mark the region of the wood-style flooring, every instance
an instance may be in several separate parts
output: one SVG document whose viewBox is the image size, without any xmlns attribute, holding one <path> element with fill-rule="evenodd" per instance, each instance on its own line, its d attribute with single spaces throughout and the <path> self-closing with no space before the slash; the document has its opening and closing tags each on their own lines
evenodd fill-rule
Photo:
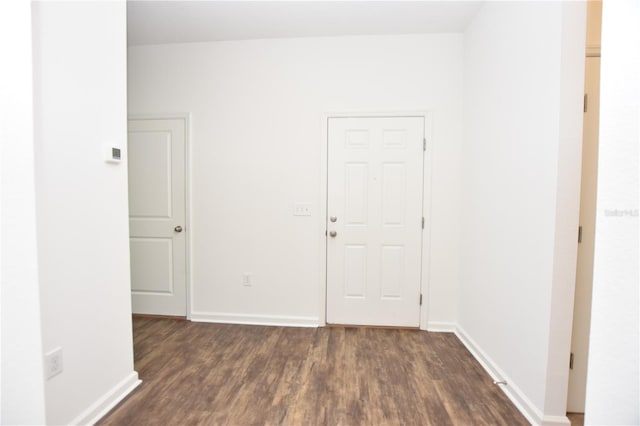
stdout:
<svg viewBox="0 0 640 426">
<path fill-rule="evenodd" d="M 196 323 L 166 319 L 134 318 L 134 341 L 135 367 L 144 383 L 100 421 L 99 425 L 423 425 L 525 425 L 529 424 L 456 337 L 450 333 L 432 333 L 423 331 L 355 328 L 295 328 Z"/>
<path fill-rule="evenodd" d="M 567 417 L 569 420 L 571 424 L 571 426 L 584 426 L 584 414 L 582 413 L 567 413 Z"/>
</svg>

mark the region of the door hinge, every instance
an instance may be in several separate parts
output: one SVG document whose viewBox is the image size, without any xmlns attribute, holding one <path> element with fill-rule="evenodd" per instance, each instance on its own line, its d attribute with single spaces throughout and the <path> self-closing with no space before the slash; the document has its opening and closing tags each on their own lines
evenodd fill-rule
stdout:
<svg viewBox="0 0 640 426">
<path fill-rule="evenodd" d="M 572 369 L 573 369 L 574 361 L 574 354 L 572 353 L 570 353 L 570 357 L 569 368 Z"/>
<path fill-rule="evenodd" d="M 426 145 L 427 141 L 426 143 L 426 138 L 423 138 L 423 151 L 426 151 Z"/>
<path fill-rule="evenodd" d="M 423 300 L 423 296 L 424 295 L 420 294 L 419 301 L 419 305 L 422 306 Z"/>
<path fill-rule="evenodd" d="M 578 243 L 581 243 L 582 241 L 582 226 L 579 226 L 578 233 Z"/>
<path fill-rule="evenodd" d="M 425 223 L 425 219 L 426 218 L 422 217 L 421 224 L 422 229 L 424 229 Z"/>
<path fill-rule="evenodd" d="M 583 107 L 583 112 L 586 113 L 588 109 L 588 94 L 584 94 Z"/>
</svg>

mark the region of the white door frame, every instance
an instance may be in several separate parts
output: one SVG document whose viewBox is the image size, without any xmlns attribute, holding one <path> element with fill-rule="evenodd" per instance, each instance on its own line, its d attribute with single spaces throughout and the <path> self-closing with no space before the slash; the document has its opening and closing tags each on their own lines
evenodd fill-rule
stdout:
<svg viewBox="0 0 640 426">
<path fill-rule="evenodd" d="M 426 330 L 428 321 L 429 291 L 430 261 L 431 188 L 431 163 L 433 143 L 432 128 L 432 113 L 427 110 L 401 110 L 387 111 L 383 110 L 371 111 L 358 110 L 327 113 L 323 114 L 321 123 L 322 135 L 320 156 L 321 160 L 320 198 L 318 202 L 318 206 L 320 245 L 319 249 L 320 261 L 319 306 L 319 326 L 326 326 L 327 290 L 327 240 L 326 236 L 328 183 L 328 119 L 335 118 L 357 117 L 361 118 L 370 117 L 374 118 L 389 117 L 419 117 L 424 118 L 424 134 L 427 142 L 426 149 L 423 153 L 424 157 L 423 182 L 423 215 L 425 219 L 425 225 L 422 237 L 422 254 L 420 291 L 423 296 L 423 302 L 420 308 L 420 330 Z"/>
<path fill-rule="evenodd" d="M 161 113 L 159 114 L 132 114 L 127 117 L 128 120 L 153 120 L 176 119 L 184 120 L 185 124 L 185 216 L 185 275 L 186 319 L 191 320 L 192 295 L 191 282 L 192 271 L 191 266 L 192 239 L 190 237 L 192 233 L 191 223 L 193 223 L 191 215 L 191 183 L 192 179 L 191 170 L 191 163 L 192 163 L 190 142 L 191 132 L 191 113 Z"/>
</svg>

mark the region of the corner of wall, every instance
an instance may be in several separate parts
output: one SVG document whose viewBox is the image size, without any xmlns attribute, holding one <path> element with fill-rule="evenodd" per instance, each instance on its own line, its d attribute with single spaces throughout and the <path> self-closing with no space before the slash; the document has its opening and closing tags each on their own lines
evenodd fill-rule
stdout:
<svg viewBox="0 0 640 426">
<path fill-rule="evenodd" d="M 558 148 L 556 196 L 556 207 L 554 229 L 553 270 L 550 305 L 549 339 L 546 372 L 546 390 L 544 412 L 554 416 L 560 416 L 566 413 L 567 401 L 567 385 L 569 378 L 569 370 L 567 364 L 570 352 L 574 304 L 577 250 L 577 232 L 579 224 L 580 203 L 583 114 L 582 107 L 584 88 L 586 33 L 586 4 L 582 2 L 566 2 L 562 4 L 560 83 L 558 96 L 560 107 L 558 129 Z"/>
<path fill-rule="evenodd" d="M 44 382 L 47 424 L 67 424 L 73 420 L 88 422 L 117 402 L 138 383 L 134 369 L 131 317 L 127 182 L 127 163 L 115 164 L 105 162 L 104 145 L 115 143 L 127 148 L 126 100 L 126 2 L 32 2 L 32 8 L 35 177 L 37 240 L 42 337 L 42 351 L 61 348 L 64 370 Z"/>
<path fill-rule="evenodd" d="M 465 135 L 463 143 L 463 200 L 461 270 L 458 322 L 460 336 L 493 371 L 508 382 L 505 391 L 535 424 L 565 422 L 568 350 L 570 343 L 573 278 L 575 274 L 575 236 L 579 196 L 581 124 L 582 75 L 584 68 L 584 4 L 569 5 L 551 2 L 489 2 L 480 10 L 465 32 Z"/>
<path fill-rule="evenodd" d="M 4 65 L 0 71 L 0 162 L 0 237 L 1 241 L 0 252 L 1 289 L 0 294 L 0 344 L 1 356 L 0 424 L 44 424 L 46 417 L 42 354 L 42 327 L 37 248 L 36 205 L 34 174 L 33 103 L 31 12 L 31 3 L 26 2 L 0 2 L 0 48 Z"/>
<path fill-rule="evenodd" d="M 500 385 L 501 389 L 525 417 L 529 421 L 533 424 L 542 424 L 543 414 L 536 406 L 506 373 L 500 367 L 474 340 L 459 324 L 455 329 L 455 334 L 474 357 L 487 372 L 495 382 L 505 382 Z"/>
<path fill-rule="evenodd" d="M 639 183 L 640 163 L 640 41 L 640 3 L 636 0 L 603 1 L 600 103 L 600 121 L 596 225 L 593 279 L 593 300 L 590 332 L 585 424 L 640 424 L 640 296 L 639 292 L 640 222 L 639 214 L 640 200 Z"/>
</svg>

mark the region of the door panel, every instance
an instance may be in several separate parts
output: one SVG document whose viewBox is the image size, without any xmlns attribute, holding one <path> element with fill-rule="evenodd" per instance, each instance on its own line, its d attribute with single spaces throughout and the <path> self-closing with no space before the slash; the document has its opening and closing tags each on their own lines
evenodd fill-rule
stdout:
<svg viewBox="0 0 640 426">
<path fill-rule="evenodd" d="M 381 265 L 381 297 L 384 299 L 398 299 L 401 297 L 403 284 L 404 246 L 382 246 Z"/>
<path fill-rule="evenodd" d="M 344 249 L 344 268 L 345 278 L 343 282 L 344 288 L 344 297 L 349 298 L 364 298 L 366 293 L 367 253 L 367 247 L 363 245 L 346 245 Z"/>
<path fill-rule="evenodd" d="M 382 223 L 386 226 L 394 225 L 403 226 L 405 217 L 404 209 L 406 206 L 406 183 L 405 164 L 383 163 L 382 168 Z"/>
<path fill-rule="evenodd" d="M 128 145 L 130 234 L 132 307 L 133 313 L 182 316 L 186 315 L 186 251 L 185 222 L 186 213 L 185 194 L 185 146 L 186 128 L 184 119 L 130 119 L 129 124 Z"/>
<path fill-rule="evenodd" d="M 137 218 L 170 218 L 172 214 L 172 166 L 171 133 L 167 131 L 162 132 L 130 132 L 130 136 L 133 140 L 129 144 L 129 164 L 136 168 L 129 175 L 129 209 L 130 217 Z"/>
<path fill-rule="evenodd" d="M 377 117 L 355 118 L 329 118 L 328 125 L 328 172 L 327 310 L 327 323 L 419 327 L 422 230 L 423 160 L 424 117 Z"/>
<path fill-rule="evenodd" d="M 174 291 L 172 268 L 173 262 L 173 248 L 172 239 L 168 238 L 130 238 L 131 271 L 132 285 L 132 293 L 137 294 L 160 295 L 171 295 Z"/>
<path fill-rule="evenodd" d="M 361 163 L 347 163 L 345 166 L 345 217 L 349 225 L 365 225 L 367 213 L 368 175 L 368 165 Z"/>
</svg>

